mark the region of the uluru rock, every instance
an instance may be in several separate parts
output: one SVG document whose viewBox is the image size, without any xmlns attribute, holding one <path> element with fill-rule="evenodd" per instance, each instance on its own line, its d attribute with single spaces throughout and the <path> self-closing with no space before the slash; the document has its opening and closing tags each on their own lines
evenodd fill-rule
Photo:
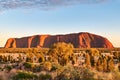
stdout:
<svg viewBox="0 0 120 80">
<path fill-rule="evenodd" d="M 62 42 L 71 43 L 73 44 L 75 48 L 113 48 L 113 46 L 111 42 L 106 38 L 98 35 L 85 32 L 80 32 L 82 33 L 75 33 L 63 35 L 36 35 L 27 37 L 17 38 L 12 38 L 8 39 L 5 45 L 5 48 L 30 48 L 37 47 L 48 48 L 53 44 L 58 42 Z"/>
</svg>

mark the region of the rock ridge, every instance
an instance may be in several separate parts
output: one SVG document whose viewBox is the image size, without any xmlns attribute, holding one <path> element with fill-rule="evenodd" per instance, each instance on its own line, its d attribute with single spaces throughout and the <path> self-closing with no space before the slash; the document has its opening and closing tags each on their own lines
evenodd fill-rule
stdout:
<svg viewBox="0 0 120 80">
<path fill-rule="evenodd" d="M 78 33 L 74 33 L 62 35 L 37 35 L 25 37 L 19 38 L 9 38 L 6 43 L 4 47 L 7 48 L 48 48 L 53 44 L 58 42 L 62 42 L 71 43 L 73 44 L 75 48 L 113 48 L 113 46 L 111 42 L 106 38 L 99 35 L 94 34 L 86 32 L 82 32 Z"/>
</svg>

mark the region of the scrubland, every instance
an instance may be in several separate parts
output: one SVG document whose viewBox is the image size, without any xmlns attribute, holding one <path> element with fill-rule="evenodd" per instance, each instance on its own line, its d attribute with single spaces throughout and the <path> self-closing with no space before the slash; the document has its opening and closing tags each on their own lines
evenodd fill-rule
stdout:
<svg viewBox="0 0 120 80">
<path fill-rule="evenodd" d="M 4 48 L 0 49 L 0 80 L 120 80 L 120 49 L 118 48 L 107 49 L 105 48 L 90 48 L 84 49 L 74 48 L 72 44 L 60 43 L 55 43 L 57 44 L 53 44 L 50 49 L 46 48 Z"/>
</svg>

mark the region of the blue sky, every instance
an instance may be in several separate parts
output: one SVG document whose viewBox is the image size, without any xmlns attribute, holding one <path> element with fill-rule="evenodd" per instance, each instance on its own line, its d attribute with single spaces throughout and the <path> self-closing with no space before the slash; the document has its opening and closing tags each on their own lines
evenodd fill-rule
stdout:
<svg viewBox="0 0 120 80">
<path fill-rule="evenodd" d="M 84 32 L 88 32 L 96 34 L 103 36 L 107 38 L 112 42 L 114 46 L 119 47 L 120 45 L 120 36 L 119 38 L 120 32 L 120 1 L 118 0 L 108 0 L 105 2 L 94 4 L 80 4 L 65 6 L 53 7 L 45 10 L 37 7 L 35 8 L 31 8 L 27 9 L 25 8 L 21 8 L 9 9 L 1 10 L 0 15 L 0 46 L 4 46 L 7 39 L 11 37 L 18 37 L 29 36 L 39 34 L 62 34 L 73 33 Z"/>
</svg>

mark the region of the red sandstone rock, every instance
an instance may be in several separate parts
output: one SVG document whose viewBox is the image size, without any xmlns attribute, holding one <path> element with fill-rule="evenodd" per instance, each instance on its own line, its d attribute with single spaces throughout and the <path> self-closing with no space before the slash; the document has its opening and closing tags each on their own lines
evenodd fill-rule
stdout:
<svg viewBox="0 0 120 80">
<path fill-rule="evenodd" d="M 38 35 L 26 37 L 20 38 L 12 38 L 8 39 L 6 43 L 5 48 L 24 48 L 39 47 L 37 48 L 41 47 L 48 48 L 53 44 L 58 42 L 62 42 L 71 43 L 75 46 L 73 47 L 80 48 L 113 48 L 113 46 L 111 42 L 107 39 L 101 36 L 89 33 L 83 32 L 81 33 L 68 34 L 64 35 Z"/>
</svg>

